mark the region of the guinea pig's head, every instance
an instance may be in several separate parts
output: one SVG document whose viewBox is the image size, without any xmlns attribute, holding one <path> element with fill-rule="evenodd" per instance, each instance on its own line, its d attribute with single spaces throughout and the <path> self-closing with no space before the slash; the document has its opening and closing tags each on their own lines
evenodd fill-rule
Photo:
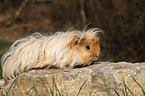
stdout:
<svg viewBox="0 0 145 96">
<path fill-rule="evenodd" d="M 76 55 L 77 57 L 75 58 L 79 58 L 79 62 L 80 64 L 78 65 L 85 65 L 83 66 L 88 65 L 90 65 L 92 62 L 97 60 L 100 53 L 100 48 L 99 39 L 100 38 L 96 37 L 96 33 L 94 34 L 95 33 L 91 34 L 87 34 L 86 32 L 85 36 L 80 39 L 81 38 L 76 39 L 76 42 L 74 44 L 74 50 L 75 50 L 77 54 Z"/>
</svg>

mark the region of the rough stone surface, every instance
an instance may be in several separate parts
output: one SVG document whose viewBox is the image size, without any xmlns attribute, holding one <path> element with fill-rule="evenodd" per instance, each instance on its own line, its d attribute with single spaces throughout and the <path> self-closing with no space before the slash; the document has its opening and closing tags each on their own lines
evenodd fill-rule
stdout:
<svg viewBox="0 0 145 96">
<path fill-rule="evenodd" d="M 121 96 L 123 95 L 123 90 L 125 90 L 123 82 L 123 78 L 125 82 L 125 83 L 130 90 L 131 90 L 133 94 L 139 96 L 143 95 L 143 93 L 141 89 L 137 84 L 132 78 L 131 76 L 133 76 L 136 80 L 142 87 L 145 91 L 145 63 L 134 63 L 120 62 L 116 63 L 104 62 L 97 63 L 97 64 L 85 67 L 72 69 L 72 70 L 51 69 L 32 70 L 28 72 L 24 73 L 20 75 L 14 80 L 9 81 L 9 85 L 5 86 L 6 84 L 1 88 L 5 88 L 6 89 L 1 89 L 1 93 L 5 95 L 7 91 L 8 96 L 26 95 L 31 96 L 31 95 L 36 96 L 46 96 L 50 94 L 54 95 L 55 96 L 60 93 L 61 95 L 66 96 L 77 96 L 77 94 L 82 85 L 82 89 L 80 91 L 79 96 L 89 96 L 91 93 L 91 96 L 107 96 L 108 94 L 107 89 L 110 92 L 111 96 L 113 96 L 116 94 L 114 90 L 116 90 L 120 95 Z M 11 88 L 10 87 L 11 85 L 12 84 L 13 84 Z M 9 87 L 11 91 L 9 91 Z M 14 83 L 11 82 L 15 81 L 14 82 Z"/>
</svg>

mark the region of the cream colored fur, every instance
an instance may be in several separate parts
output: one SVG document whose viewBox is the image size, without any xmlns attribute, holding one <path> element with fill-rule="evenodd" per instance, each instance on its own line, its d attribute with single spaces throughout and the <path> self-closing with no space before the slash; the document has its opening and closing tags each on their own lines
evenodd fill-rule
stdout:
<svg viewBox="0 0 145 96">
<path fill-rule="evenodd" d="M 35 33 L 30 36 L 26 37 L 26 38 L 15 41 L 11 47 L 10 47 L 9 51 L 4 54 L 1 60 L 2 60 L 3 77 L 6 79 L 10 78 L 8 79 L 14 78 L 19 74 L 29 70 L 33 68 L 39 68 L 46 67 L 48 68 L 52 66 L 55 66 L 59 68 L 74 67 L 74 66 L 83 64 L 84 60 L 78 50 L 76 50 L 74 46 L 77 40 L 79 41 L 77 43 L 81 42 L 81 39 L 86 38 L 86 39 L 97 38 L 97 33 L 100 32 L 97 28 L 93 29 L 92 29 L 85 31 L 82 32 L 77 30 L 70 30 L 66 32 L 58 32 L 53 35 L 49 36 L 43 36 L 43 35 L 39 33 Z"/>
</svg>

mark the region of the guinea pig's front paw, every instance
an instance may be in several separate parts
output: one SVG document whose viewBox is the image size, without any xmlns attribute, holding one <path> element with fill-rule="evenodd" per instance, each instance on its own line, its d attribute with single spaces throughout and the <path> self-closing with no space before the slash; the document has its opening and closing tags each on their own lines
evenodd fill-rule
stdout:
<svg viewBox="0 0 145 96">
<path fill-rule="evenodd" d="M 64 63 L 63 65 L 59 65 L 59 68 L 62 69 L 66 69 L 67 67 Z"/>
<path fill-rule="evenodd" d="M 67 68 L 63 70 L 66 72 L 70 72 L 70 70 L 74 69 L 72 68 L 67 67 Z"/>
<path fill-rule="evenodd" d="M 69 66 L 63 65 L 58 66 L 61 68 L 59 69 L 62 69 L 66 72 L 68 72 L 74 68 Z"/>
</svg>

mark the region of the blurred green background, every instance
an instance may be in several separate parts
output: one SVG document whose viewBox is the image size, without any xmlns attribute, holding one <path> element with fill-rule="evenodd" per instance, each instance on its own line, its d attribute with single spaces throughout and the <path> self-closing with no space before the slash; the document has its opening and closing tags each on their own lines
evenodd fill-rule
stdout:
<svg viewBox="0 0 145 96">
<path fill-rule="evenodd" d="M 49 32 L 64 31 L 70 28 L 74 28 L 79 30 L 83 30 L 86 25 L 88 25 L 87 29 L 92 28 L 101 28 L 104 32 L 105 37 L 103 34 L 100 41 L 101 45 L 101 53 L 99 61 L 109 61 L 116 62 L 120 61 L 135 62 L 144 62 L 145 60 L 145 22 L 145 0 L 53 0 L 1 0 L 0 3 L 0 57 L 6 52 L 12 43 L 16 40 L 20 38 L 25 37 L 35 32 L 47 33 Z M 0 72 L 0 78 L 2 78 L 1 71 Z"/>
</svg>

